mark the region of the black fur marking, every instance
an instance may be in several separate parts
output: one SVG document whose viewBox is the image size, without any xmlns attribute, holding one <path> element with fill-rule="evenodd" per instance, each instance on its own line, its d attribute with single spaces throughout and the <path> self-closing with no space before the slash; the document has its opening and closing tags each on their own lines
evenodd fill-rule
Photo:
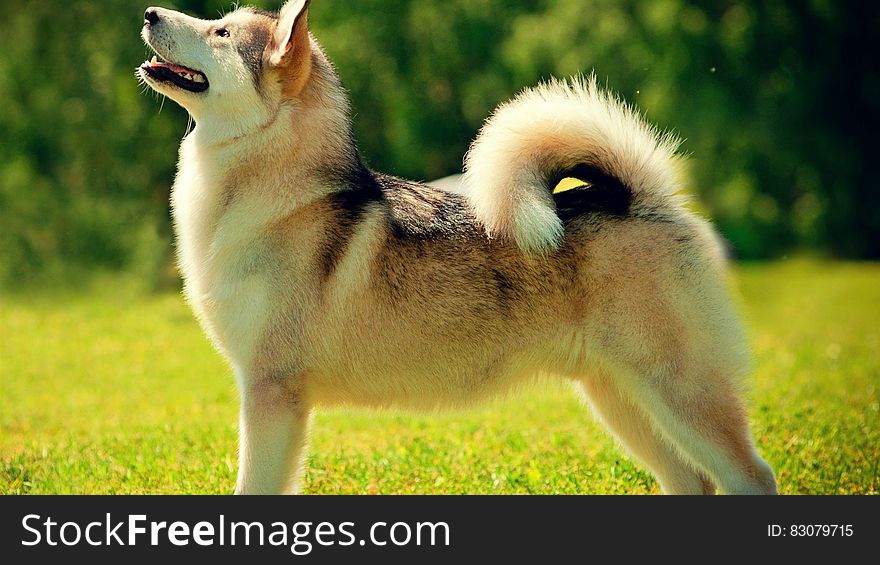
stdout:
<svg viewBox="0 0 880 565">
<path fill-rule="evenodd" d="M 671 224 L 675 224 L 679 221 L 676 215 L 671 214 L 669 210 L 657 206 L 647 205 L 642 205 L 634 216 L 639 219 L 656 223 Z"/>
<path fill-rule="evenodd" d="M 500 312 L 505 315 L 510 313 L 513 306 L 517 300 L 520 292 L 516 285 L 512 282 L 510 278 L 501 271 L 497 269 L 493 268 L 492 273 L 496 291 L 497 300 Z"/>
<path fill-rule="evenodd" d="M 457 278 L 453 273 L 469 270 L 462 262 L 475 249 L 474 243 L 486 240 L 463 196 L 395 177 L 371 173 L 373 182 L 378 189 L 384 216 L 386 235 L 377 256 L 375 274 L 381 282 L 379 286 L 390 304 L 397 305 L 410 300 L 426 300 L 441 288 L 453 294 L 459 289 L 449 287 L 456 284 Z M 361 178 L 361 187 L 369 180 Z M 492 284 L 490 280 L 487 291 L 491 293 Z M 413 265 L 413 261 L 418 261 L 420 265 Z"/>
<path fill-rule="evenodd" d="M 328 229 L 321 266 L 324 280 L 330 278 L 335 271 L 368 207 L 382 200 L 382 193 L 374 176 L 357 157 L 353 170 L 340 172 L 330 175 L 350 189 L 334 193 L 326 198 L 334 212 L 332 222 Z"/>
<path fill-rule="evenodd" d="M 351 155 L 350 166 L 323 171 L 327 181 L 344 189 L 327 197 L 327 201 L 333 210 L 321 260 L 321 274 L 325 280 L 332 277 L 368 209 L 382 209 L 389 236 L 381 254 L 380 263 L 388 294 L 394 299 L 400 298 L 411 274 L 402 257 L 420 258 L 431 261 L 437 258 L 437 254 L 450 254 L 446 260 L 455 262 L 455 250 L 467 244 L 465 240 L 484 236 L 466 201 L 464 196 L 444 191 L 411 181 L 372 172 L 363 163 L 356 151 Z M 508 281 L 502 283 L 504 295 L 498 300 L 506 300 L 513 292 L 513 287 Z M 434 245 L 440 241 L 446 241 L 452 245 Z"/>
<path fill-rule="evenodd" d="M 566 178 L 573 178 L 586 182 L 584 186 L 574 188 L 570 190 L 553 195 L 557 213 L 561 220 L 566 223 L 579 217 L 593 213 L 602 213 L 623 217 L 629 214 L 632 201 L 632 191 L 618 179 L 591 165 L 584 164 L 558 172 L 550 177 L 548 184 L 552 190 L 560 181 Z"/>
<path fill-rule="evenodd" d="M 464 196 L 395 177 L 378 175 L 377 179 L 385 199 L 388 203 L 390 216 L 389 221 L 392 232 L 398 240 L 415 241 L 434 239 L 453 239 L 476 233 L 476 222 Z"/>
</svg>

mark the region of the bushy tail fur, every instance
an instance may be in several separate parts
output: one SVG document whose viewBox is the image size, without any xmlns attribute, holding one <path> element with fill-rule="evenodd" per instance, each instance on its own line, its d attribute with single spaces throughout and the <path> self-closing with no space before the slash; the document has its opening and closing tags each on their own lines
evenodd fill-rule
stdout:
<svg viewBox="0 0 880 565">
<path fill-rule="evenodd" d="M 594 76 L 566 81 L 554 80 L 523 92 L 511 101 L 500 106 L 488 120 L 472 145 L 465 159 L 464 187 L 476 215 L 491 237 L 511 237 L 522 250 L 531 253 L 546 253 L 560 244 L 564 230 L 552 193 L 558 180 L 570 175 L 565 172 L 589 169 L 616 180 L 620 190 L 628 190 L 633 204 L 671 195 L 678 190 L 676 152 L 679 142 L 674 136 L 662 133 L 644 121 L 638 112 L 615 96 L 599 89 Z"/>
</svg>

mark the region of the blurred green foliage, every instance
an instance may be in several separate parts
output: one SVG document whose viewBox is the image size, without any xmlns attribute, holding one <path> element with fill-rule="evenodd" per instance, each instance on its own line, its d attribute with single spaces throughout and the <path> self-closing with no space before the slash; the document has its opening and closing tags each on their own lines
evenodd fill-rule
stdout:
<svg viewBox="0 0 880 565">
<path fill-rule="evenodd" d="M 686 137 L 683 149 L 691 155 L 690 184 L 740 258 L 770 258 L 805 248 L 830 256 L 880 259 L 880 190 L 870 168 L 868 137 L 877 125 L 880 82 L 870 43 L 880 21 L 873 3 L 832 1 L 616 0 L 313 0 L 311 26 L 335 63 L 354 100 L 356 130 L 366 159 L 376 169 L 425 180 L 458 171 L 467 145 L 493 106 L 543 78 L 592 72 L 643 110 L 651 120 Z M 188 124 L 184 111 L 139 90 L 133 70 L 148 54 L 139 37 L 144 2 L 121 1 L 15 2 L 0 0 L 0 263 L 0 284 L 72 284 L 97 270 L 132 270 L 155 282 L 173 279 L 167 199 L 176 161 L 176 147 Z M 166 6 L 211 18 L 231 7 L 225 1 L 183 0 Z M 277 10 L 280 2 L 253 2 Z"/>
</svg>

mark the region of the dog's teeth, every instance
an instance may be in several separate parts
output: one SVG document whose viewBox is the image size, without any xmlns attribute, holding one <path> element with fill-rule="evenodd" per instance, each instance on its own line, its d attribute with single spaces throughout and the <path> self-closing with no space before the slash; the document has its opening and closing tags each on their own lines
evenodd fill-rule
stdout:
<svg viewBox="0 0 880 565">
<path fill-rule="evenodd" d="M 157 57 L 158 56 L 154 55 L 151 60 L 150 63 L 152 66 L 156 66 L 158 63 Z"/>
<path fill-rule="evenodd" d="M 203 79 L 202 75 L 195 75 L 193 80 L 196 82 L 200 83 L 204 82 L 204 77 Z"/>
</svg>

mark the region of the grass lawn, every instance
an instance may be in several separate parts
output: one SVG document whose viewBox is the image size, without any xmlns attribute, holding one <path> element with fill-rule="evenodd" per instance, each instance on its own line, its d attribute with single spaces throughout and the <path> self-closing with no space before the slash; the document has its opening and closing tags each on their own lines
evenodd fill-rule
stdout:
<svg viewBox="0 0 880 565">
<path fill-rule="evenodd" d="M 232 376 L 201 333 L 181 298 L 174 294 L 147 296 L 110 287 L 76 296 L 4 296 L 0 304 L 0 493 L 231 493 L 235 482 L 237 401 Z M 880 265 L 828 264 L 796 261 L 738 266 L 735 279 L 757 358 L 750 412 L 759 449 L 775 469 L 783 493 L 879 494 L 880 478 Z M 320 411 L 316 416 L 305 491 L 311 493 L 658 493 L 656 482 L 618 449 L 567 386 L 548 386 L 476 411 L 428 417 L 352 411 Z"/>
</svg>

